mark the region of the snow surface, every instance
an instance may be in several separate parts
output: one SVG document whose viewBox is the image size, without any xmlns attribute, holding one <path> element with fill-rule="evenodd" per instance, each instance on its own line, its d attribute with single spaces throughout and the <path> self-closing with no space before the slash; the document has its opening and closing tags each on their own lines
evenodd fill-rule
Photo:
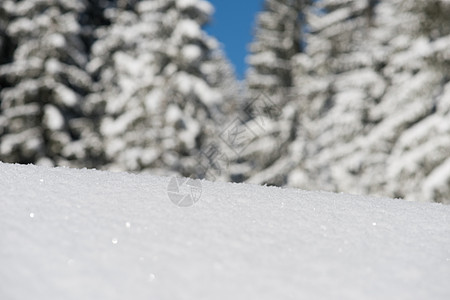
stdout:
<svg viewBox="0 0 450 300">
<path fill-rule="evenodd" d="M 239 184 L 201 182 L 201 197 L 193 206 L 182 208 L 169 201 L 167 190 L 170 178 L 144 175 L 5 164 L 0 163 L 0 181 L 2 188 L 0 200 L 0 299 L 266 299 L 450 299 L 450 207 L 438 204 L 409 202 L 397 200 Z"/>
</svg>

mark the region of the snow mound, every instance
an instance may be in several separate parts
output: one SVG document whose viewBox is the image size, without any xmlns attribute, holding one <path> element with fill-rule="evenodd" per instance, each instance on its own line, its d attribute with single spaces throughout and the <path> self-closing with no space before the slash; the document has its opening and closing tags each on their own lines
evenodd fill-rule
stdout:
<svg viewBox="0 0 450 300">
<path fill-rule="evenodd" d="M 397 200 L 239 184 L 217 183 L 144 175 L 5 164 L 0 164 L 0 181 L 2 188 L 0 199 L 0 299 L 247 299 L 450 299 L 450 207 L 438 204 L 409 202 Z M 173 196 L 177 192 L 194 201 L 184 202 L 193 206 L 176 205 Z"/>
</svg>

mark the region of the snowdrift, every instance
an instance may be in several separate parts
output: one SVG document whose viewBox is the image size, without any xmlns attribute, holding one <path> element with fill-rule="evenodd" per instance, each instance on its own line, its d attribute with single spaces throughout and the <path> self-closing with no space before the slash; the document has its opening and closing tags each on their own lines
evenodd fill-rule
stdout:
<svg viewBox="0 0 450 300">
<path fill-rule="evenodd" d="M 450 299 L 450 207 L 438 204 L 409 202 L 398 200 L 237 184 L 182 180 L 144 175 L 5 164 L 0 164 L 0 299 L 247 299 Z"/>
</svg>

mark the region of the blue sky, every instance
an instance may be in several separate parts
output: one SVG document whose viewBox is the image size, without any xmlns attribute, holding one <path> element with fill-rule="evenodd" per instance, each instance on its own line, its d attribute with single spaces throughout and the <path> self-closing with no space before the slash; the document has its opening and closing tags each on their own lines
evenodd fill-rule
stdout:
<svg viewBox="0 0 450 300">
<path fill-rule="evenodd" d="M 252 40 L 252 35 L 254 28 L 255 14 L 261 10 L 263 4 L 263 0 L 208 0 L 215 6 L 215 13 L 211 22 L 205 29 L 210 34 L 216 37 L 223 45 L 228 58 L 234 65 L 239 79 L 243 78 L 246 69 L 245 60 L 248 45 Z"/>
</svg>

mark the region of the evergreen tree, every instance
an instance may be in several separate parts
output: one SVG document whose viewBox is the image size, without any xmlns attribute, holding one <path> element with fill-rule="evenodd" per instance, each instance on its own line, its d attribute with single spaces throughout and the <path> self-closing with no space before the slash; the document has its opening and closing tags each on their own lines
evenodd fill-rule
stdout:
<svg viewBox="0 0 450 300">
<path fill-rule="evenodd" d="M 13 13 L 12 9 L 13 5 L 12 1 L 5 1 L 0 4 L 0 66 L 11 62 L 13 58 L 12 56 L 13 52 L 16 47 L 7 31 L 8 25 L 13 19 Z M 1 103 L 2 101 L 1 92 L 4 88 L 8 87 L 8 83 L 6 81 L 4 77 L 0 76 L 0 130 L 2 130 L 5 126 L 7 120 L 2 116 L 1 112 L 2 108 Z M 4 132 L 0 131 L 0 137 Z"/>
<path fill-rule="evenodd" d="M 348 190 L 360 193 L 369 193 L 417 200 L 438 201 L 443 202 L 448 201 L 449 195 L 445 195 L 445 184 L 449 179 L 445 175 L 445 161 L 448 157 L 449 150 L 447 125 L 448 113 L 445 102 L 445 86 L 448 82 L 449 62 L 445 55 L 448 44 L 448 26 L 442 26 L 449 7 L 440 1 L 387 1 L 380 3 L 378 16 L 380 27 L 381 44 L 385 45 L 385 62 L 380 72 L 388 84 L 385 92 L 368 113 L 368 118 L 376 121 L 376 125 L 364 136 L 359 137 L 357 141 L 343 157 L 336 168 L 340 171 L 340 181 L 337 185 L 337 190 Z M 437 181 L 436 173 L 441 177 Z"/>
<path fill-rule="evenodd" d="M 10 62 L 12 59 L 12 52 L 15 47 L 12 42 L 11 38 L 7 32 L 7 27 L 11 20 L 13 16 L 11 10 L 12 2 L 8 1 L 5 1 L 0 4 L 0 65 Z M 5 84 L 0 82 L 0 88 L 3 88 Z"/>
<path fill-rule="evenodd" d="M 396 26 L 398 31 L 392 45 L 395 51 L 385 69 L 388 76 L 392 77 L 392 84 L 376 113 L 387 115 L 378 127 L 385 133 L 382 137 L 383 153 L 389 153 L 387 164 L 387 179 L 385 193 L 392 196 L 401 197 L 411 200 L 433 201 L 450 203 L 450 165 L 449 161 L 450 151 L 450 112 L 449 108 L 450 94 L 450 58 L 449 54 L 450 40 L 450 2 L 437 1 L 392 1 L 392 9 L 397 25 L 393 20 L 389 26 Z M 387 113 L 386 103 L 390 103 L 391 111 Z"/>
<path fill-rule="evenodd" d="M 283 158 L 287 153 L 290 142 L 294 139 L 297 120 L 297 109 L 292 96 L 293 81 L 292 58 L 302 51 L 302 11 L 306 1 L 300 0 L 266 0 L 264 4 L 263 11 L 258 15 L 255 33 L 255 40 L 250 46 L 250 54 L 247 60 L 250 66 L 246 78 L 247 92 L 245 104 L 243 108 L 245 115 L 241 117 L 244 123 L 239 130 L 244 133 L 248 131 L 247 146 L 242 151 L 238 151 L 233 159 L 236 163 L 232 170 L 232 180 L 239 181 L 246 180 L 253 183 L 281 185 L 286 183 Z"/>
<path fill-rule="evenodd" d="M 101 131 L 105 137 L 105 149 L 110 162 L 108 168 L 133 171 L 150 170 L 166 173 L 173 172 L 188 176 L 196 176 L 199 156 L 208 136 L 214 135 L 215 125 L 214 120 L 222 117 L 225 99 L 221 93 L 225 90 L 220 86 L 230 80 L 229 69 L 219 67 L 227 64 L 218 51 L 218 43 L 203 32 L 201 28 L 209 19 L 213 8 L 208 2 L 199 0 L 171 0 L 169 1 L 143 1 L 137 2 L 129 8 L 118 8 L 110 13 L 114 21 L 111 27 L 99 32 L 99 39 L 93 47 L 93 58 L 89 66 L 91 73 L 98 78 L 102 88 L 99 101 L 105 103 L 105 117 L 102 122 Z"/>
<path fill-rule="evenodd" d="M 301 166 L 289 175 L 290 183 L 296 186 L 307 188 L 401 197 L 409 199 L 445 202 L 449 200 L 448 189 L 449 176 L 448 149 L 448 68 L 448 23 L 446 19 L 449 9 L 445 1 L 382 1 L 371 9 L 372 13 L 366 21 L 368 32 L 362 24 L 344 25 L 341 18 L 349 9 L 333 14 L 335 23 L 329 30 L 340 35 L 345 31 L 341 28 L 353 28 L 351 32 L 365 38 L 358 40 L 350 40 L 343 45 L 352 49 L 348 54 L 351 59 L 340 58 L 333 62 L 332 55 L 319 56 L 326 60 L 325 67 L 337 65 L 337 69 L 325 70 L 324 75 L 331 77 L 332 89 L 327 79 L 317 82 L 317 76 L 304 75 L 306 70 L 320 70 L 319 60 L 315 55 L 297 57 L 300 77 L 306 87 L 305 98 L 311 100 L 311 106 L 306 109 L 308 118 L 301 129 L 306 138 L 298 139 L 296 153 L 303 153 Z M 314 45 L 313 41 L 321 37 L 312 30 L 313 35 L 308 42 L 307 54 Z M 358 7 L 358 1 L 345 1 L 351 7 Z M 330 43 L 336 35 L 332 35 L 323 40 Z M 327 48 L 325 43 L 315 49 L 322 51 Z M 324 95 L 320 90 L 327 90 L 329 95 Z M 354 15 L 347 20 L 358 20 Z M 335 9 L 336 1 L 330 1 Z"/>
<path fill-rule="evenodd" d="M 86 41 L 86 29 L 90 28 L 89 19 L 84 18 L 89 4 L 83 1 L 55 0 L 43 0 L 39 1 L 2 1 L 2 9 L 7 10 L 11 17 L 6 27 L 6 33 L 17 46 L 12 53 L 13 61 L 0 67 L 0 81 L 4 86 L 1 91 L 1 119 L 0 156 L 3 161 L 25 163 L 44 163 L 54 165 L 66 165 L 95 166 L 101 145 L 93 130 L 92 121 L 85 117 L 89 112 L 89 108 L 84 105 L 84 97 L 88 94 L 91 84 L 91 78 L 84 70 L 88 60 L 88 45 Z"/>
<path fill-rule="evenodd" d="M 290 156 L 298 166 L 289 177 L 289 184 L 302 188 L 335 190 L 344 175 L 337 166 L 340 159 L 350 153 L 354 140 L 368 132 L 375 122 L 368 117 L 368 111 L 383 95 L 386 85 L 385 79 L 378 72 L 379 66 L 383 64 L 383 50 L 378 48 L 375 19 L 375 1 L 359 0 L 354 1 L 342 0 L 321 0 L 313 3 L 306 12 L 306 21 L 308 25 L 308 31 L 305 35 L 306 41 L 305 53 L 300 53 L 294 57 L 295 90 L 301 122 L 297 129 L 297 139 L 290 149 Z"/>
<path fill-rule="evenodd" d="M 301 29 L 300 27 L 301 11 L 304 1 L 296 0 L 265 0 L 263 11 L 258 15 L 257 20 L 255 34 L 255 40 L 250 46 L 250 54 L 247 59 L 249 65 L 249 69 L 246 79 L 250 101 L 264 92 L 276 105 L 282 106 L 289 100 L 291 89 L 293 85 L 292 66 L 291 61 L 292 57 L 301 51 Z"/>
</svg>

